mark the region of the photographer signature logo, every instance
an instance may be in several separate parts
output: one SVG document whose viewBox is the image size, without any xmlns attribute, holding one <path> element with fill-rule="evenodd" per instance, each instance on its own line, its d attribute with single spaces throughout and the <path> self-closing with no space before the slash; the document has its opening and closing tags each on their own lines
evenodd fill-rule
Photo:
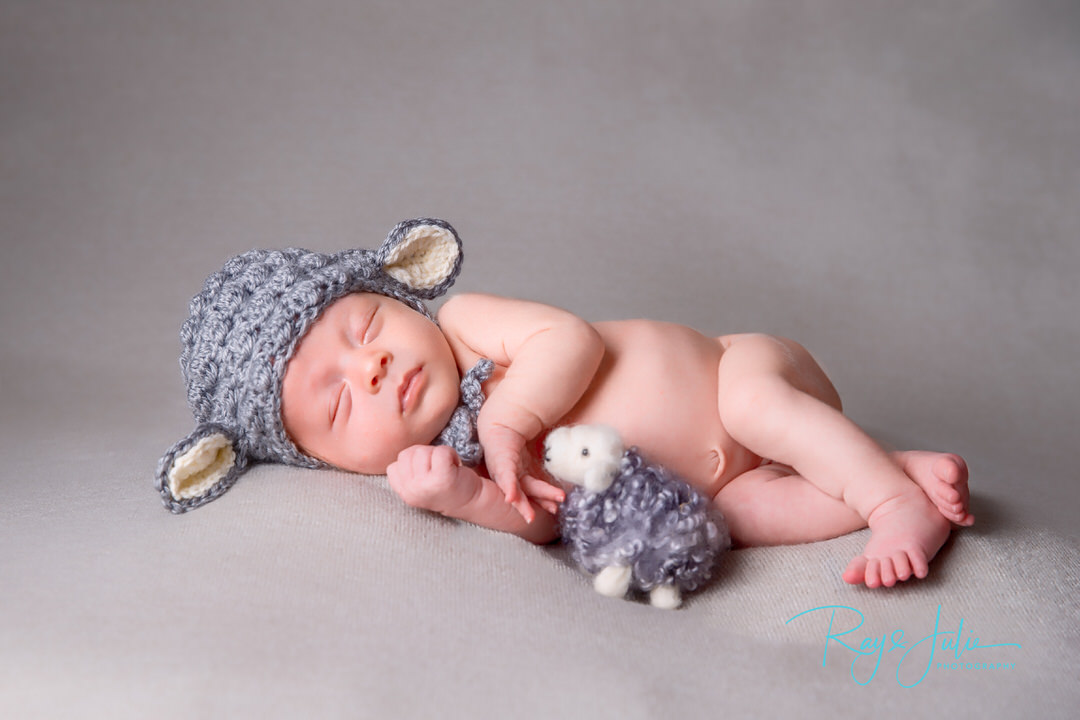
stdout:
<svg viewBox="0 0 1080 720">
<path fill-rule="evenodd" d="M 903 628 L 873 636 L 851 636 L 864 625 L 865 617 L 857 608 L 837 605 L 827 605 L 813 608 L 799 613 L 785 621 L 785 626 L 802 617 L 802 622 L 818 622 L 823 625 L 827 617 L 822 667 L 826 666 L 830 648 L 838 652 L 851 655 L 851 678 L 859 685 L 867 685 L 877 676 L 884 656 L 900 652 L 895 674 L 897 683 L 903 688 L 911 688 L 920 684 L 932 668 L 974 670 L 1012 669 L 1016 663 L 1004 662 L 985 662 L 985 654 L 978 652 L 993 648 L 1022 648 L 1018 643 L 985 643 L 964 626 L 965 620 L 961 618 L 955 629 L 943 629 L 941 624 L 942 606 L 938 606 L 932 632 L 915 641 L 907 640 Z M 922 672 L 914 682 L 905 683 L 901 676 L 910 677 L 921 668 Z M 973 658 L 980 655 L 984 658 L 977 661 Z"/>
</svg>

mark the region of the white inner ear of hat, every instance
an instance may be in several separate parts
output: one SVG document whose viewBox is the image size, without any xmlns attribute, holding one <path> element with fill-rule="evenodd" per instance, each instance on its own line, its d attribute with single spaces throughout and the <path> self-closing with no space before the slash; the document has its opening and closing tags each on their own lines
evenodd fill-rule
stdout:
<svg viewBox="0 0 1080 720">
<path fill-rule="evenodd" d="M 168 474 L 169 488 L 174 498 L 187 499 L 203 495 L 228 473 L 235 463 L 236 455 L 229 438 L 222 434 L 218 433 L 203 438 L 182 455 L 176 458 Z"/>
<path fill-rule="evenodd" d="M 430 289 L 442 283 L 452 271 L 460 252 L 458 245 L 449 231 L 437 226 L 426 225 L 413 228 L 397 246 L 391 250 L 384 265 L 385 272 L 398 281 L 415 289 Z"/>
</svg>

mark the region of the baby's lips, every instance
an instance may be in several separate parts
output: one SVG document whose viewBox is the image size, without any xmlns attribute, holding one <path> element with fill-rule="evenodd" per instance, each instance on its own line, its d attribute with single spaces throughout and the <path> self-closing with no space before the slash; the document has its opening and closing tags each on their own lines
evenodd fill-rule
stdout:
<svg viewBox="0 0 1080 720">
<path fill-rule="evenodd" d="M 399 404 L 402 411 L 406 411 L 406 405 L 413 405 L 415 400 L 414 395 L 420 390 L 420 383 L 417 379 L 422 368 L 417 367 L 404 375 L 397 389 Z"/>
</svg>

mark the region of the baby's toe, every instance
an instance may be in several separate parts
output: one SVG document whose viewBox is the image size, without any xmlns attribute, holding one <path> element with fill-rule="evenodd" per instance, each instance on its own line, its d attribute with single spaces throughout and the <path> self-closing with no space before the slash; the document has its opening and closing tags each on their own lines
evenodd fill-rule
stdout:
<svg viewBox="0 0 1080 720">
<path fill-rule="evenodd" d="M 897 574 L 895 570 L 892 558 L 883 558 L 880 562 L 880 577 L 882 585 L 886 587 L 893 587 L 897 581 Z"/>
<path fill-rule="evenodd" d="M 961 493 L 951 485 L 943 484 L 936 488 L 934 493 L 939 505 L 944 505 L 949 506 L 961 504 Z"/>
<path fill-rule="evenodd" d="M 873 589 L 880 587 L 882 585 L 881 566 L 881 561 L 876 558 L 871 558 L 867 564 L 865 578 L 866 587 Z"/>
<path fill-rule="evenodd" d="M 892 559 L 897 579 L 902 582 L 908 580 L 912 575 L 912 570 L 911 565 L 906 554 L 901 552 L 894 555 Z"/>
<path fill-rule="evenodd" d="M 962 505 L 953 503 L 951 504 L 938 504 L 938 510 L 944 517 L 952 522 L 957 522 L 962 518 L 964 514 Z"/>
<path fill-rule="evenodd" d="M 945 453 L 934 462 L 934 474 L 942 481 L 950 485 L 956 485 L 966 481 L 968 474 L 966 463 L 960 456 L 949 453 Z"/>
<path fill-rule="evenodd" d="M 920 579 L 927 577 L 929 570 L 928 562 L 925 555 L 919 552 L 909 552 L 908 556 L 914 576 Z"/>
<path fill-rule="evenodd" d="M 852 559 L 842 575 L 843 580 L 850 584 L 862 584 L 865 580 L 867 560 L 865 557 L 860 555 Z"/>
</svg>

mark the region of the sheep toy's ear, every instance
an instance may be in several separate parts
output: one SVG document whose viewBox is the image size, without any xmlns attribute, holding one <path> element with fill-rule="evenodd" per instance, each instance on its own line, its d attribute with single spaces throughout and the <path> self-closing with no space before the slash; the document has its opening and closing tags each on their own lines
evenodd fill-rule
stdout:
<svg viewBox="0 0 1080 720">
<path fill-rule="evenodd" d="M 460 271 L 463 258 L 460 239 L 451 225 L 443 220 L 426 218 L 403 221 L 393 228 L 376 254 L 383 271 L 387 275 L 403 285 L 415 296 L 428 300 L 441 296 L 449 289 Z"/>
<path fill-rule="evenodd" d="M 235 433 L 226 427 L 211 423 L 200 425 L 190 434 L 172 446 L 159 462 L 156 474 L 156 486 L 161 494 L 164 506 L 174 513 L 183 513 L 209 502 L 218 497 L 229 489 L 246 466 L 247 460 Z"/>
</svg>

